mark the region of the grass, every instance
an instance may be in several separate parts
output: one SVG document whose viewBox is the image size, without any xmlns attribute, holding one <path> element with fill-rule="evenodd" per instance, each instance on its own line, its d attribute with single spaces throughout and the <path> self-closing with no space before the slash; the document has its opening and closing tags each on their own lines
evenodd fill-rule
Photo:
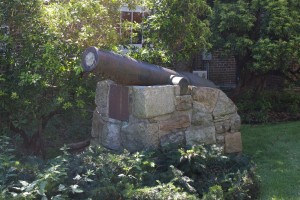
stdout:
<svg viewBox="0 0 300 200">
<path fill-rule="evenodd" d="M 300 121 L 294 122 L 282 123 L 266 125 L 244 125 L 242 128 L 242 134 L 244 153 L 252 157 L 257 166 L 257 172 L 261 179 L 261 194 L 260 196 L 262 200 L 300 200 Z"/>
</svg>

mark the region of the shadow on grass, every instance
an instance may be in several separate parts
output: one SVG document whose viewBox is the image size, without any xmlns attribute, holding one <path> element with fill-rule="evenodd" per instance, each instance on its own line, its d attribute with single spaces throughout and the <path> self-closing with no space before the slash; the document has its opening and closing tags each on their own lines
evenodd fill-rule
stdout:
<svg viewBox="0 0 300 200">
<path fill-rule="evenodd" d="M 295 122 L 284 123 L 265 125 L 257 125 L 253 126 L 249 125 L 244 125 L 242 128 L 242 135 L 244 150 L 245 153 L 252 157 L 257 166 L 257 172 L 261 179 L 261 199 L 266 200 L 270 199 L 275 200 L 279 199 L 288 200 L 300 200 L 300 121 Z"/>
</svg>

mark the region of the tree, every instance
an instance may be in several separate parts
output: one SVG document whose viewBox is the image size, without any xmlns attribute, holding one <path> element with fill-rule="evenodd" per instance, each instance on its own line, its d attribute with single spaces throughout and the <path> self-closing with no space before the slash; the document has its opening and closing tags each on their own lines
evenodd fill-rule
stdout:
<svg viewBox="0 0 300 200">
<path fill-rule="evenodd" d="M 152 12 L 145 22 L 144 27 L 145 30 L 144 35 L 145 40 L 149 47 L 140 50 L 145 54 L 153 53 L 155 57 L 159 57 L 158 52 L 166 58 L 161 58 L 159 62 L 169 62 L 169 64 L 177 69 L 189 70 L 186 65 L 184 68 L 180 68 L 180 63 L 189 61 L 193 54 L 201 52 L 201 51 L 210 47 L 208 40 L 210 33 L 208 18 L 211 12 L 211 10 L 204 0 L 191 0 L 187 1 L 177 0 L 148 0 L 146 5 L 148 9 L 152 11 Z M 145 57 L 149 59 L 146 55 Z"/>
<path fill-rule="evenodd" d="M 118 43 L 118 34 L 114 28 L 119 19 L 119 9 L 122 1 L 113 1 L 105 0 L 95 1 L 91 0 L 49 1 L 47 5 L 41 0 L 2 0 L 0 4 L 0 23 L 9 26 L 9 34 L 1 33 L 0 38 L 1 42 L 6 44 L 6 50 L 0 58 L 0 86 L 1 134 L 5 130 L 21 137 L 25 147 L 34 153 L 45 156 L 45 150 L 44 137 L 50 121 L 59 114 L 72 114 L 77 118 L 84 119 L 90 114 L 86 111 L 93 102 L 93 94 L 95 83 L 89 86 L 90 78 L 82 79 L 80 75 L 81 71 L 80 61 L 83 50 L 89 46 L 97 46 L 102 48 L 111 49 Z M 51 134 L 56 134 L 57 130 L 53 129 Z M 79 127 L 80 125 L 68 124 Z"/>
<path fill-rule="evenodd" d="M 240 91 L 247 86 L 253 86 L 256 90 L 263 86 L 267 76 L 271 74 L 279 75 L 293 81 L 299 80 L 300 76 L 300 37 L 299 33 L 300 29 L 300 2 L 297 0 L 238 0 L 231 1 L 223 0 L 215 0 L 213 7 L 213 13 L 211 21 L 213 36 L 213 44 L 214 48 L 221 49 L 226 53 L 232 53 L 236 59 L 239 77 L 239 82 L 237 91 Z"/>
</svg>

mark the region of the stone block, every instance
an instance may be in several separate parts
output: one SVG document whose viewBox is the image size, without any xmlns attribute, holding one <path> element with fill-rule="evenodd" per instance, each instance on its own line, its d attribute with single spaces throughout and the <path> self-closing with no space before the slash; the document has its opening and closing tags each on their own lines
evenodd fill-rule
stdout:
<svg viewBox="0 0 300 200">
<path fill-rule="evenodd" d="M 102 115 L 107 117 L 108 115 L 108 101 L 110 85 L 114 84 L 114 82 L 110 80 L 104 80 L 106 81 L 101 81 L 97 83 L 95 99 L 95 103 L 98 108 L 98 110 L 100 113 Z"/>
<path fill-rule="evenodd" d="M 180 86 L 178 85 L 174 85 L 174 88 L 175 96 L 180 96 L 181 95 L 180 92 Z"/>
<path fill-rule="evenodd" d="M 169 85 L 164 85 L 166 86 L 133 86 L 132 89 L 133 106 L 132 104 L 133 110 L 133 115 L 138 118 L 147 119 L 145 118 L 150 118 L 171 113 L 175 111 L 175 103 L 174 90 L 173 86 Z"/>
<path fill-rule="evenodd" d="M 184 144 L 184 138 L 185 140 L 184 133 L 185 132 L 179 131 L 181 132 L 170 133 L 160 138 L 160 143 L 161 147 L 165 147 L 170 145 L 179 146 Z"/>
<path fill-rule="evenodd" d="M 185 133 L 186 140 L 186 144 L 188 145 L 205 144 L 212 144 L 216 143 L 215 131 L 215 127 L 213 126 L 208 127 L 196 126 L 192 126 L 187 129 Z"/>
<path fill-rule="evenodd" d="M 192 108 L 192 103 L 193 103 L 191 95 L 184 95 L 182 96 L 176 96 L 175 99 L 175 107 L 177 111 L 181 111 L 188 110 Z"/>
<path fill-rule="evenodd" d="M 104 123 L 102 119 L 101 118 L 100 114 L 97 110 L 96 108 L 95 111 L 93 113 L 92 127 L 91 134 L 92 138 L 94 138 L 100 142 L 101 142 L 100 140 L 102 136 L 102 134 Z"/>
<path fill-rule="evenodd" d="M 116 150 L 120 150 L 122 149 L 121 142 L 121 133 L 120 131 L 122 122 L 117 122 L 111 123 L 113 122 L 108 122 L 103 126 L 103 130 L 101 138 L 101 142 L 103 146 L 109 149 Z"/>
<path fill-rule="evenodd" d="M 224 92 L 220 91 L 219 93 L 219 97 L 216 104 L 215 108 L 213 111 L 213 116 L 215 120 L 215 121 L 222 120 L 230 117 L 227 115 L 231 115 L 237 112 L 237 108 L 230 98 L 228 98 L 226 94 Z"/>
<path fill-rule="evenodd" d="M 230 120 L 225 120 L 221 121 L 215 122 L 215 126 L 216 132 L 217 134 L 224 133 L 225 133 L 231 130 L 231 124 Z"/>
<path fill-rule="evenodd" d="M 216 134 L 216 143 L 218 144 L 222 144 L 222 146 L 224 146 L 225 140 L 225 134 Z"/>
<path fill-rule="evenodd" d="M 191 125 L 191 121 L 189 116 L 187 115 L 183 115 L 181 116 L 180 116 L 166 120 L 162 121 L 159 122 L 159 130 L 162 131 L 170 131 L 176 129 L 185 128 L 190 126 Z"/>
<path fill-rule="evenodd" d="M 241 120 L 240 116 L 236 113 L 237 114 L 233 114 L 230 119 L 231 127 L 231 132 L 238 132 L 240 130 L 241 126 Z"/>
<path fill-rule="evenodd" d="M 160 121 L 164 121 L 170 119 L 172 116 L 172 114 L 168 114 L 159 116 L 149 119 L 148 120 L 152 123 L 159 122 Z"/>
<path fill-rule="evenodd" d="M 227 133 L 226 132 L 225 137 L 224 152 L 227 153 L 237 153 L 242 152 L 242 143 L 241 134 L 240 132 L 236 132 L 234 133 Z"/>
<path fill-rule="evenodd" d="M 148 120 L 141 120 L 132 118 L 130 119 L 133 119 L 128 122 L 123 122 L 123 124 L 121 128 L 121 135 L 123 147 L 131 152 L 150 148 L 157 149 L 159 145 L 159 128 L 157 123 L 151 123 L 150 124 Z"/>
<path fill-rule="evenodd" d="M 213 111 L 215 108 L 218 98 L 220 91 L 219 89 L 204 87 L 192 87 L 192 96 L 193 100 L 198 102 L 204 105 L 209 112 L 213 112 Z"/>
<path fill-rule="evenodd" d="M 199 126 L 207 127 L 209 126 L 213 126 L 213 119 L 212 115 L 203 104 L 198 102 L 194 101 L 193 105 L 192 116 L 192 125 Z"/>
</svg>

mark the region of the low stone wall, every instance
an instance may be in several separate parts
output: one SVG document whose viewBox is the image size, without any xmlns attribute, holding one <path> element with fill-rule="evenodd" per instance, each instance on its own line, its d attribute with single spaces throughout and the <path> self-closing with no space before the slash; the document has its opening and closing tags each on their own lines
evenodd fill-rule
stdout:
<svg viewBox="0 0 300 200">
<path fill-rule="evenodd" d="M 212 144 L 217 144 L 223 148 L 225 153 L 231 153 L 240 152 L 242 149 L 240 129 L 241 122 L 235 105 L 221 90 L 213 88 L 199 87 L 190 86 L 188 95 L 180 95 L 180 87 L 171 85 L 159 86 L 124 86 L 118 85 L 108 79 L 107 81 L 98 82 L 97 86 L 95 102 L 97 107 L 94 112 L 92 130 L 92 144 L 100 144 L 109 149 L 118 150 L 126 149 L 130 151 L 136 151 L 151 148 L 162 148 L 170 144 L 177 145 Z"/>
</svg>

